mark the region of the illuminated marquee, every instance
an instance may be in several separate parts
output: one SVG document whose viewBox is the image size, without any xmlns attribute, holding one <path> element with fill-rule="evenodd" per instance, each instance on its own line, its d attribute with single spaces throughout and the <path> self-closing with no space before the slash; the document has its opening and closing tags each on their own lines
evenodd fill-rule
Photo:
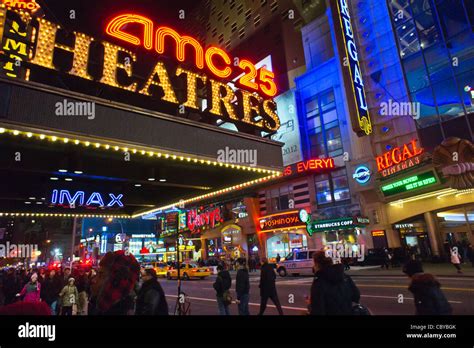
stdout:
<svg viewBox="0 0 474 348">
<path fill-rule="evenodd" d="M 97 192 L 93 192 L 91 195 L 87 196 L 84 191 L 76 191 L 73 196 L 69 190 L 59 190 L 55 189 L 52 193 L 51 200 L 51 205 L 57 205 L 69 207 L 83 206 L 88 207 L 98 207 L 105 208 L 103 207 L 111 208 L 117 205 L 120 209 L 124 206 L 121 200 L 123 198 L 123 194 L 116 195 L 112 193 L 108 194 L 110 200 L 107 205 L 104 204 L 104 200 L 101 194 Z"/>
<path fill-rule="evenodd" d="M 309 172 L 317 172 L 324 171 L 330 169 L 334 169 L 335 167 L 334 158 L 322 158 L 320 159 L 312 159 L 305 161 L 299 162 L 295 164 L 285 167 L 283 175 L 286 176 L 304 173 Z"/>
<path fill-rule="evenodd" d="M 427 172 L 411 176 L 388 184 L 381 187 L 382 192 L 385 197 L 403 193 L 414 190 L 417 190 L 438 183 L 438 180 L 436 176 L 433 171 Z"/>
<path fill-rule="evenodd" d="M 232 61 L 228 54 L 223 50 L 217 47 L 212 46 L 204 50 L 201 44 L 193 37 L 181 35 L 171 28 L 164 26 L 160 26 L 155 29 L 155 24 L 149 18 L 135 14 L 122 14 L 112 19 L 108 24 L 106 28 L 106 33 L 128 43 L 138 46 L 144 46 L 148 51 L 154 47 L 158 54 L 165 54 L 165 41 L 167 37 L 175 41 L 176 49 L 176 57 L 178 61 L 185 62 L 185 47 L 193 47 L 195 56 L 194 64 L 197 68 L 202 69 L 206 66 L 212 74 L 219 78 L 224 79 L 233 75 L 233 66 Z M 238 84 L 249 90 L 257 91 L 267 96 L 272 97 L 277 94 L 277 90 L 274 80 L 274 73 L 263 67 L 257 70 L 254 64 L 247 60 L 243 59 L 239 61 L 238 67 L 240 70 L 237 75 L 243 72 L 244 74 L 239 80 Z M 130 34 L 123 31 L 124 25 L 135 23 L 143 27 L 143 39 Z"/>
<path fill-rule="evenodd" d="M 299 216 L 299 211 L 288 211 L 290 212 L 279 213 L 262 217 L 259 220 L 259 226 L 261 232 L 268 232 L 281 229 L 287 229 L 300 228 L 298 227 L 304 228 L 306 225 L 300 221 Z"/>
<path fill-rule="evenodd" d="M 414 166 L 420 163 L 420 158 L 424 151 L 423 148 L 419 148 L 417 145 L 417 140 L 415 139 L 409 143 L 399 147 L 397 147 L 381 155 L 376 157 L 377 168 L 383 177 L 385 177 Z"/>
<path fill-rule="evenodd" d="M 276 103 L 270 98 L 278 93 L 273 80 L 273 73 L 263 67 L 257 71 L 254 65 L 246 60 L 240 60 L 239 70 L 234 73 L 245 73 L 238 84 L 240 88 L 235 91 L 228 85 L 234 68 L 227 53 L 218 47 L 210 47 L 204 50 L 198 41 L 188 36 L 182 36 L 169 27 L 157 27 L 146 17 L 135 15 L 123 15 L 116 17 L 107 25 L 106 32 L 113 37 L 134 45 L 140 45 L 151 51 L 154 47 L 157 54 L 165 54 L 165 42 L 174 42 L 176 46 L 176 62 L 190 62 L 185 52 L 188 47 L 193 48 L 195 52 L 195 60 L 192 65 L 203 71 L 196 72 L 188 70 L 179 65 L 175 68 L 166 67 L 163 61 L 157 61 L 143 81 L 132 73 L 139 63 L 137 54 L 120 46 L 104 41 L 99 41 L 83 33 L 73 32 L 74 43 L 65 43 L 61 40 L 63 29 L 58 25 L 44 19 L 35 18 L 26 13 L 19 14 L 1 7 L 0 12 L 0 34 L 3 48 L 7 43 L 16 52 L 28 50 L 28 54 L 20 60 L 29 60 L 29 64 L 56 71 L 64 71 L 69 75 L 156 99 L 202 113 L 198 90 L 204 87 L 208 106 L 204 112 L 217 120 L 222 119 L 227 122 L 244 124 L 260 131 L 273 132 L 279 129 L 280 122 L 276 112 Z M 143 39 L 136 37 L 123 31 L 124 24 L 136 23 L 144 27 Z M 21 42 L 33 27 L 36 28 L 35 40 L 32 50 Z M 171 84 L 178 78 L 183 80 L 186 90 L 183 96 L 177 95 L 175 87 Z M 89 66 L 90 61 L 103 61 L 101 70 L 92 72 Z M 103 47 L 103 57 L 96 56 L 100 50 L 92 49 L 92 45 Z M 64 59 L 60 62 L 55 58 L 68 52 L 69 62 Z M 220 80 L 209 78 L 208 72 Z M 229 81 L 219 81 L 229 77 Z M 1 33 L 14 35 L 9 37 Z"/>
<path fill-rule="evenodd" d="M 13 8 L 29 11 L 33 13 L 34 13 L 40 9 L 40 5 L 36 3 L 36 0 L 2 0 L 1 2 L 7 6 Z"/>
<path fill-rule="evenodd" d="M 347 0 L 330 1 L 334 18 L 334 23 L 339 23 L 340 26 L 335 25 L 338 45 L 340 52 L 341 60 L 344 71 L 344 78 L 347 92 L 350 97 L 348 101 L 351 108 L 354 112 L 350 112 L 352 127 L 355 133 L 360 136 L 369 135 L 372 133 L 372 125 L 368 109 L 365 92 L 364 82 L 360 68 L 358 54 L 353 29 L 351 23 L 351 17 Z M 348 65 L 348 71 L 345 70 Z"/>
<path fill-rule="evenodd" d="M 187 217 L 188 217 L 187 222 L 187 226 L 192 234 L 199 233 L 199 229 L 207 226 L 213 228 L 222 220 L 221 213 L 221 207 L 214 207 L 200 212 L 196 209 L 192 209 L 188 212 Z"/>
</svg>

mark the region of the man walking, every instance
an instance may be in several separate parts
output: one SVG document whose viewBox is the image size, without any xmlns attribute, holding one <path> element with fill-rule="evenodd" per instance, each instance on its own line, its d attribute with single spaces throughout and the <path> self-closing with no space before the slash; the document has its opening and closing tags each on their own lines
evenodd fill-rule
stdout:
<svg viewBox="0 0 474 348">
<path fill-rule="evenodd" d="M 143 283 L 138 293 L 136 303 L 136 315 L 168 315 L 168 306 L 164 292 L 157 279 L 156 270 L 147 268 L 141 271 L 141 275 Z"/>
<path fill-rule="evenodd" d="M 236 290 L 238 303 L 238 307 L 239 315 L 249 315 L 249 306 L 248 308 L 249 300 L 249 293 L 250 287 L 249 278 L 249 274 L 248 270 L 245 265 L 245 259 L 241 258 L 238 261 L 238 269 L 236 277 Z"/>
<path fill-rule="evenodd" d="M 263 315 L 265 311 L 268 299 L 271 299 L 277 308 L 279 315 L 283 315 L 282 307 L 279 301 L 277 293 L 275 279 L 276 281 L 276 276 L 274 268 L 268 263 L 268 259 L 266 257 L 262 258 L 262 262 L 260 278 L 260 288 L 261 302 L 259 315 Z"/>
</svg>

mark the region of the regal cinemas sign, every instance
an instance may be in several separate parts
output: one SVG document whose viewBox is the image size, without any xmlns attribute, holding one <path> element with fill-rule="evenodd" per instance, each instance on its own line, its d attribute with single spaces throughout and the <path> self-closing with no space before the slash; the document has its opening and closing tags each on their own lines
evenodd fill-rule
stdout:
<svg viewBox="0 0 474 348">
<path fill-rule="evenodd" d="M 146 17 L 134 14 L 122 14 L 114 17 L 107 24 L 104 33 L 111 41 L 98 40 L 84 33 L 77 32 L 67 33 L 61 26 L 44 19 L 37 18 L 28 12 L 6 8 L 3 4 L 0 10 L 0 38 L 2 43 L 3 59 L 1 69 L 7 77 L 29 79 L 30 70 L 36 67 L 108 86 L 142 96 L 151 100 L 174 105 L 180 110 L 184 108 L 235 124 L 239 124 L 260 131 L 273 132 L 279 129 L 280 122 L 276 112 L 276 104 L 272 98 L 277 94 L 277 87 L 274 81 L 274 74 L 264 66 L 258 70 L 251 61 L 231 56 L 219 47 L 211 46 L 206 48 L 193 37 L 180 34 L 171 28 L 159 25 Z M 144 77 L 138 77 L 133 71 L 147 66 L 150 58 L 154 63 Z M 207 108 L 202 111 L 201 100 L 207 100 Z M 234 84 L 235 88 L 231 88 L 229 84 Z M 125 47 L 133 47 L 133 51 Z"/>
<path fill-rule="evenodd" d="M 386 177 L 412 167 L 419 164 L 421 160 L 421 157 L 424 151 L 423 148 L 418 147 L 416 138 L 409 143 L 403 145 L 392 149 L 393 150 L 388 151 L 381 155 L 376 157 L 376 161 L 378 172 L 384 177 Z"/>
</svg>

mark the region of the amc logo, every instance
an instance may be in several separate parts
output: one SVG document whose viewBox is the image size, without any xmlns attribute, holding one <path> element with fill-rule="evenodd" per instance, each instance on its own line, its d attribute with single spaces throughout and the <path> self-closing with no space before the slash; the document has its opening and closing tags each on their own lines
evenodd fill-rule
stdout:
<svg viewBox="0 0 474 348">
<path fill-rule="evenodd" d="M 36 3 L 36 0 L 1 0 L 3 4 L 12 8 L 14 8 L 28 11 L 33 13 L 40 9 L 40 5 Z"/>
</svg>

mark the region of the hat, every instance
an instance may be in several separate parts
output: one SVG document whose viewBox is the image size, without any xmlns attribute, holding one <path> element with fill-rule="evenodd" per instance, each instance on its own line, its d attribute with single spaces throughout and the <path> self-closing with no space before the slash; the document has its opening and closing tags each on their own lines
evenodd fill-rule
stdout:
<svg viewBox="0 0 474 348">
<path fill-rule="evenodd" d="M 403 268 L 403 273 L 404 273 L 411 277 L 413 275 L 417 273 L 422 273 L 424 272 L 423 269 L 421 262 L 419 261 L 413 260 L 411 260 L 405 264 Z"/>
</svg>

